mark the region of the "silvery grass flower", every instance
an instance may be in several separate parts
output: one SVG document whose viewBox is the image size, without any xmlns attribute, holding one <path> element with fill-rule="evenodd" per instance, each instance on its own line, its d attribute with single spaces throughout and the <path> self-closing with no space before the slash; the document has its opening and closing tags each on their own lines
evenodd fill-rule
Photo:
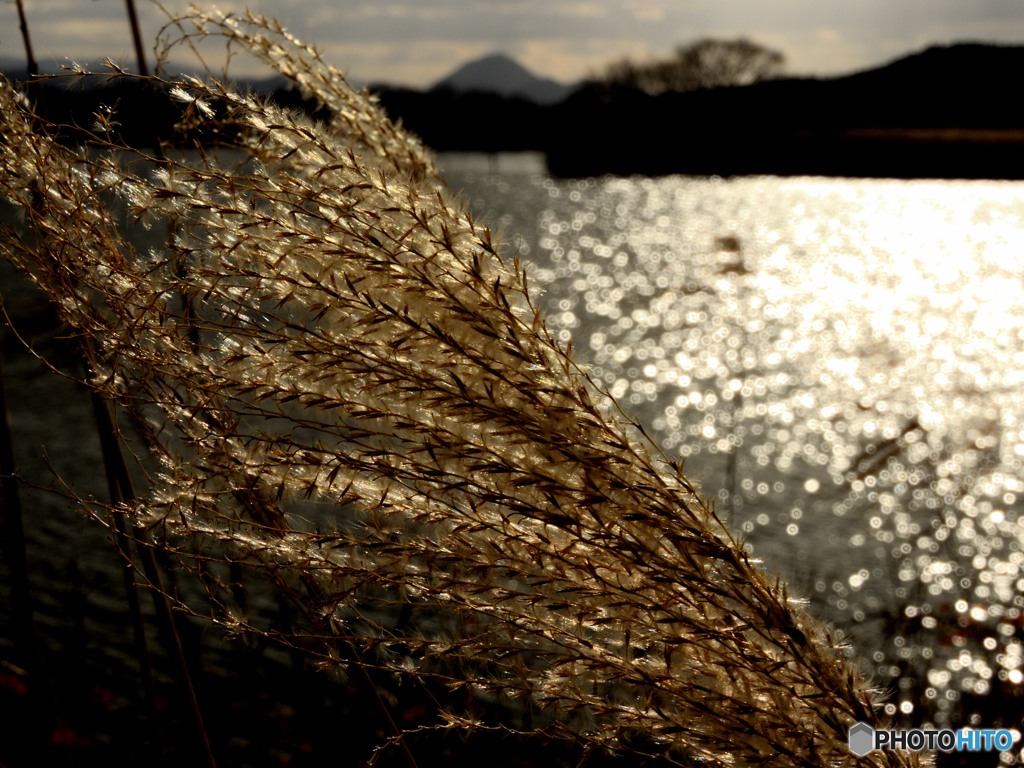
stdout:
<svg viewBox="0 0 1024 768">
<path fill-rule="evenodd" d="M 79 150 L 60 144 L 6 83 L 0 91 L 0 188 L 25 214 L 27 233 L 4 232 L 4 253 L 33 277 L 84 341 L 93 389 L 127 409 L 152 451 L 148 485 L 135 500 L 115 507 L 144 539 L 210 580 L 238 565 L 263 574 L 304 613 L 305 629 L 273 638 L 305 649 L 331 666 L 378 666 L 410 678 L 435 679 L 486 698 L 525 698 L 550 714 L 550 728 L 588 745 L 650 751 L 719 766 L 919 765 L 927 761 L 912 752 L 877 752 L 858 760 L 846 748 L 847 727 L 858 721 L 876 724 L 877 696 L 831 631 L 805 614 L 780 581 L 761 570 L 681 472 L 580 368 L 547 330 L 519 260 L 506 254 L 441 180 L 428 153 L 315 53 L 262 16 L 191 11 L 165 28 L 162 52 L 214 35 L 261 58 L 317 101 L 330 119 L 317 122 L 211 79 L 153 80 L 182 105 L 182 126 L 222 137 L 225 147 L 129 156 L 108 137 Z M 233 632 L 271 632 L 211 586 L 214 620 Z M 127 204 L 130 220 L 167 228 L 162 248 L 140 248 L 114 213 L 114 203 Z M 441 725 L 473 726 L 456 712 L 441 714 Z M 244 162 L 232 166 L 230 148 L 244 151 Z"/>
</svg>

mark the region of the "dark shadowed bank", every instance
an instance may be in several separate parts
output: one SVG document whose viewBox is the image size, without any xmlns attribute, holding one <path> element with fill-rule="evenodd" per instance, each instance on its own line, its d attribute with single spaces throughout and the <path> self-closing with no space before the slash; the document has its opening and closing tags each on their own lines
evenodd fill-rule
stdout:
<svg viewBox="0 0 1024 768">
<path fill-rule="evenodd" d="M 547 148 L 551 172 L 571 176 L 600 172 L 658 174 L 671 172 L 726 175 L 758 174 L 920 178 L 1024 178 L 1024 112 L 1019 101 L 1008 97 L 1007 79 L 1024 64 L 1024 48 L 966 44 L 928 50 L 881 68 L 831 80 L 778 80 L 746 86 L 649 97 L 635 92 L 584 90 L 564 105 L 582 129 L 575 134 L 564 130 Z M 623 146 L 609 159 L 610 167 L 600 168 L 603 146 Z"/>
<path fill-rule="evenodd" d="M 1006 84 L 1024 65 L 1024 47 L 961 44 L 933 48 L 875 69 L 833 79 L 782 79 L 744 86 L 651 96 L 627 87 L 584 85 L 558 103 L 540 104 L 524 98 L 441 86 L 426 91 L 382 85 L 373 87 L 386 111 L 435 150 L 488 152 L 539 151 L 546 154 L 550 171 L 558 176 L 691 174 L 724 176 L 756 174 L 918 178 L 1024 179 L 1024 110 Z M 179 112 L 163 97 L 129 82 L 101 89 L 48 85 L 47 100 L 54 121 L 89 128 L 100 105 L 115 106 L 124 140 L 135 144 L 173 135 Z M 283 105 L 317 109 L 296 93 L 265 82 L 252 85 Z"/>
<path fill-rule="evenodd" d="M 1019 100 L 1010 98 L 1006 83 L 1024 64 L 1024 47 L 965 44 L 933 48 L 882 67 L 836 79 L 784 79 L 731 88 L 719 88 L 652 96 L 626 87 L 585 86 L 560 104 L 547 108 L 482 94 L 420 93 L 396 90 L 380 91 L 385 107 L 436 148 L 485 151 L 533 149 L 546 152 L 551 173 L 563 176 L 586 176 L 606 173 L 658 175 L 674 173 L 729 176 L 753 174 L 925 178 L 1024 178 L 1024 113 Z M 464 113 L 480 116 L 480 124 L 451 125 Z"/>
</svg>

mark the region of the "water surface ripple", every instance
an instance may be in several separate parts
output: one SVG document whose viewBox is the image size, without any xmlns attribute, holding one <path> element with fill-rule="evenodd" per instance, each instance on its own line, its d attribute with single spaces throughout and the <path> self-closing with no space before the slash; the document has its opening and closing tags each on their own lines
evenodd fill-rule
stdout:
<svg viewBox="0 0 1024 768">
<path fill-rule="evenodd" d="M 815 609 L 853 634 L 898 693 L 889 708 L 911 722 L 945 722 L 1019 701 L 1024 681 L 1021 502 L 1024 492 L 1024 298 L 1024 183 L 755 178 L 612 178 L 560 181 L 507 161 L 498 174 L 447 158 L 447 179 L 530 265 L 552 328 L 603 385 L 646 425 L 671 458 L 686 458 L 688 469 L 753 550 L 812 600 Z"/>
</svg>

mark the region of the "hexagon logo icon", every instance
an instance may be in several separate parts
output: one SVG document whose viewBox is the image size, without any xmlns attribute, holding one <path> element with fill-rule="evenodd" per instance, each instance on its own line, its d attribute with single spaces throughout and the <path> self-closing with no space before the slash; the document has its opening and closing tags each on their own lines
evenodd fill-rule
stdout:
<svg viewBox="0 0 1024 768">
<path fill-rule="evenodd" d="M 874 741 L 874 728 L 868 724 L 863 722 L 859 722 L 848 729 L 848 746 L 850 751 L 858 756 L 865 756 L 873 749 Z"/>
</svg>

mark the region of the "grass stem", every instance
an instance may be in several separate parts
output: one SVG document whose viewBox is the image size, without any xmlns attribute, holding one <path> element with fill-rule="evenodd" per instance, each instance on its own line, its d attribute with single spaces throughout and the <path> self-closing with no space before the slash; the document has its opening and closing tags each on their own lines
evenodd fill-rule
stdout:
<svg viewBox="0 0 1024 768">
<path fill-rule="evenodd" d="M 126 4 L 139 73 L 144 77 L 148 77 L 149 71 L 143 46 L 141 32 L 134 0 L 126 0 Z M 22 0 L 18 0 L 19 4 Z"/>
<path fill-rule="evenodd" d="M 217 768 L 214 758 L 169 599 L 163 588 L 158 566 L 152 551 L 145 541 L 145 533 L 136 527 L 134 538 L 137 544 L 136 551 L 151 592 L 155 609 L 167 636 L 170 654 L 178 675 L 202 764 L 209 768 Z M 108 406 L 97 393 L 93 393 L 93 403 L 108 480 L 115 505 L 120 505 L 132 500 L 136 494 L 120 447 L 118 435 Z M 125 579 L 130 602 L 136 586 L 129 539 L 122 517 L 115 509 L 112 514 L 116 527 L 118 546 L 128 563 Z M 143 685 L 149 677 L 147 696 L 152 702 L 152 708 L 159 729 L 159 718 L 156 708 L 148 650 L 141 620 L 141 611 L 136 597 L 132 607 L 134 623 L 138 620 L 142 647 Z M 166 753 L 161 732 L 159 736 L 162 752 Z"/>
</svg>

